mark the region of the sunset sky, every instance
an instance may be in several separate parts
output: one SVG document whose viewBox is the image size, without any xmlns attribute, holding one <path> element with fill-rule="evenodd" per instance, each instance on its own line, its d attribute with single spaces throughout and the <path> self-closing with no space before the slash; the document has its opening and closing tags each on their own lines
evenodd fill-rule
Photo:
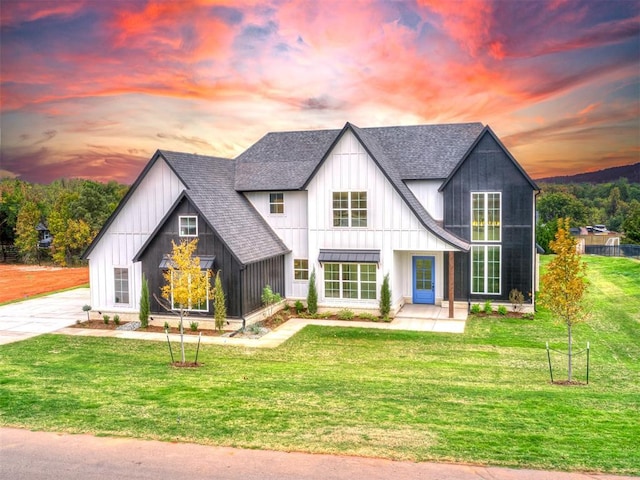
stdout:
<svg viewBox="0 0 640 480">
<path fill-rule="evenodd" d="M 313 1 L 207 0 L 145 1 L 125 0 L 0 0 L 1 36 L 1 145 L 0 176 L 16 176 L 27 181 L 46 183 L 65 176 L 132 183 L 157 148 L 233 158 L 270 131 L 342 128 L 347 121 L 362 127 L 479 121 L 490 126 L 533 178 L 589 171 L 640 162 L 640 1 L 508 0 Z"/>
</svg>

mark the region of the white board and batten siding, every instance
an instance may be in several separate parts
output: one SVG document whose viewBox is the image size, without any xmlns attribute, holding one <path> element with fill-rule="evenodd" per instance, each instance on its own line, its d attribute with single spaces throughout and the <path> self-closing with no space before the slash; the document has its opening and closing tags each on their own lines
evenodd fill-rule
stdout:
<svg viewBox="0 0 640 480">
<path fill-rule="evenodd" d="M 158 158 L 119 212 L 89 256 L 91 295 L 91 304 L 94 310 L 121 311 L 138 311 L 139 306 L 142 271 L 140 261 L 134 264 L 132 260 L 184 189 L 184 185 L 162 158 Z M 129 268 L 129 304 L 115 303 L 114 288 L 114 268 Z"/>
<path fill-rule="evenodd" d="M 423 226 L 357 139 L 351 132 L 346 132 L 334 148 L 308 185 L 309 268 L 315 265 L 318 276 L 317 284 L 320 299 L 324 301 L 324 290 L 322 268 L 317 262 L 320 249 L 377 249 L 382 253 L 377 277 L 378 290 L 386 273 L 390 273 L 391 283 L 401 285 L 404 280 L 400 278 L 400 266 L 394 269 L 394 251 L 425 252 L 438 252 L 450 250 L 451 246 L 434 235 Z M 367 191 L 367 227 L 359 228 L 333 227 L 332 194 L 340 191 Z M 414 186 L 429 207 L 442 218 L 441 200 L 436 199 L 437 188 L 427 181 L 424 185 L 417 182 Z M 377 306 L 377 301 L 362 301 L 369 306 Z"/>
<path fill-rule="evenodd" d="M 275 190 L 271 192 L 245 192 L 246 197 L 291 251 L 285 258 L 285 286 L 286 292 L 279 292 L 289 298 L 305 298 L 307 294 L 308 281 L 294 281 L 294 259 L 308 259 L 308 221 L 307 191 L 279 191 Z M 283 193 L 284 205 L 284 213 L 270 214 L 270 193 Z"/>
<path fill-rule="evenodd" d="M 410 190 L 431 216 L 437 221 L 443 221 L 443 193 L 438 191 L 444 180 L 409 180 L 404 182 Z"/>
</svg>

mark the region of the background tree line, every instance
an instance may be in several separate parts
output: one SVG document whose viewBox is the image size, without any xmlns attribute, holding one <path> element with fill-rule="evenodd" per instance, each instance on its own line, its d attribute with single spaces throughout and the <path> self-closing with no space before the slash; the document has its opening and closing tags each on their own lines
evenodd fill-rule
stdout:
<svg viewBox="0 0 640 480">
<path fill-rule="evenodd" d="M 622 233 L 624 238 L 622 242 L 640 244 L 640 183 L 629 183 L 625 177 L 614 182 L 598 184 L 584 183 L 557 184 L 545 183 L 538 184 L 542 190 L 537 202 L 538 223 L 537 228 L 537 241 L 545 250 L 549 252 L 549 242 L 554 239 L 558 226 L 558 218 L 570 218 L 571 227 L 583 227 L 589 225 L 605 225 L 609 230 Z"/>
<path fill-rule="evenodd" d="M 129 187 L 113 181 L 105 184 L 85 179 L 67 179 L 57 180 L 48 185 L 34 184 L 20 180 L 4 178 L 0 182 L 0 244 L 5 248 L 14 244 L 20 258 L 26 263 L 51 259 L 57 264 L 65 266 L 79 263 L 81 254 L 88 246 L 126 193 Z M 47 226 L 53 238 L 51 247 L 47 249 L 38 249 L 38 232 L 36 228 L 40 222 Z"/>
</svg>

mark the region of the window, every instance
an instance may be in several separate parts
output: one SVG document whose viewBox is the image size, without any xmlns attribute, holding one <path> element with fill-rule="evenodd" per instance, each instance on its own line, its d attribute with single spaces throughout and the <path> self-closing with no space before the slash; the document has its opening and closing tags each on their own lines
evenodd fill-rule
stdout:
<svg viewBox="0 0 640 480">
<path fill-rule="evenodd" d="M 377 270 L 375 264 L 349 264 L 326 263 L 324 267 L 325 297 L 330 298 L 356 299 L 373 300 L 377 299 Z"/>
<path fill-rule="evenodd" d="M 129 289 L 128 268 L 114 268 L 114 296 L 116 304 L 129 304 Z"/>
<path fill-rule="evenodd" d="M 280 193 L 269 193 L 269 198 L 270 214 L 284 214 L 284 195 L 281 191 Z"/>
<path fill-rule="evenodd" d="M 496 245 L 474 245 L 471 250 L 472 258 L 472 293 L 477 294 L 499 294 L 501 289 L 500 287 L 501 257 L 501 247 Z"/>
<path fill-rule="evenodd" d="M 367 227 L 367 192 L 334 192 L 332 205 L 333 215 L 333 227 Z"/>
<path fill-rule="evenodd" d="M 479 193 L 472 193 L 472 235 L 471 240 L 476 241 L 499 242 L 501 239 L 501 194 L 497 192 L 481 192 Z"/>
<path fill-rule="evenodd" d="M 294 259 L 294 280 L 308 280 L 308 259 Z"/>
<path fill-rule="evenodd" d="M 198 237 L 198 227 L 197 216 L 179 216 L 179 237 Z"/>
<path fill-rule="evenodd" d="M 189 304 L 186 310 L 200 312 L 209 312 L 209 291 L 207 288 L 207 295 L 206 299 L 196 304 L 192 304 L 191 299 L 189 300 Z M 171 297 L 171 308 L 174 310 L 179 310 L 181 306 L 174 303 L 173 292 L 173 287 L 174 283 L 173 281 L 174 275 L 181 275 L 180 271 L 174 269 L 171 273 L 172 280 L 171 283 L 172 288 Z M 207 271 L 202 271 L 200 275 L 207 276 Z M 191 282 L 191 276 L 189 279 L 189 285 Z M 189 291 L 189 296 L 191 296 L 191 291 Z"/>
</svg>

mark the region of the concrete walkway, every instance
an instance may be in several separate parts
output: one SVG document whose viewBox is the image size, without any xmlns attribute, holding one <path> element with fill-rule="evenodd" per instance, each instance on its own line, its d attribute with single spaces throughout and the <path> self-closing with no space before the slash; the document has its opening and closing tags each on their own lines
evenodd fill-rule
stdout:
<svg viewBox="0 0 640 480">
<path fill-rule="evenodd" d="M 96 336 L 155 341 L 166 341 L 166 335 L 162 333 L 135 331 L 69 328 L 85 316 L 81 306 L 89 303 L 89 288 L 80 288 L 60 293 L 0 306 L 0 344 L 10 343 L 46 333 L 56 333 L 77 336 Z M 448 310 L 435 306 L 406 304 L 397 315 L 392 322 L 372 322 L 329 320 L 291 319 L 276 329 L 257 339 L 234 337 L 221 337 L 201 336 L 201 343 L 244 347 L 265 348 L 274 348 L 282 344 L 307 325 L 331 326 L 447 333 L 463 333 L 467 314 L 466 309 L 456 309 L 454 319 L 448 319 Z M 185 343 L 198 343 L 198 337 L 193 335 L 185 335 Z"/>
</svg>

